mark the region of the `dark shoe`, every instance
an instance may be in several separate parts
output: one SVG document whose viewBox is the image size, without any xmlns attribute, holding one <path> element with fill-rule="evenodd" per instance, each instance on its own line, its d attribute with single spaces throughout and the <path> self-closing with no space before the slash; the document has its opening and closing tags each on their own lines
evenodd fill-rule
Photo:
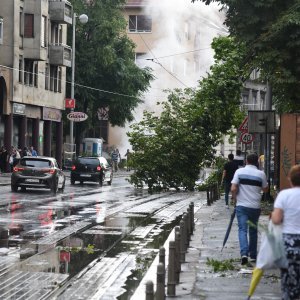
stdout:
<svg viewBox="0 0 300 300">
<path fill-rule="evenodd" d="M 242 256 L 241 260 L 241 264 L 244 265 L 248 264 L 248 257 L 246 256 Z"/>
<path fill-rule="evenodd" d="M 256 263 L 256 258 L 250 258 L 250 262 L 255 263 Z"/>
</svg>

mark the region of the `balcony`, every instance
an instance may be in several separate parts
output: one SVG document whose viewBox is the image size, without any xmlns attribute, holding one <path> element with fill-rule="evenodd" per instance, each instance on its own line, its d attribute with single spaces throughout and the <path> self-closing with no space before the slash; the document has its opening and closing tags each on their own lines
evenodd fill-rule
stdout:
<svg viewBox="0 0 300 300">
<path fill-rule="evenodd" d="M 49 6 L 50 20 L 61 24 L 72 24 L 72 14 L 73 14 L 72 10 L 72 6 L 70 2 L 63 0 L 50 0 L 49 2 Z"/>
<path fill-rule="evenodd" d="M 49 60 L 50 64 L 55 65 L 69 67 L 71 67 L 72 61 L 71 63 L 72 54 L 72 50 L 69 46 L 61 44 L 53 44 L 49 46 Z"/>
</svg>

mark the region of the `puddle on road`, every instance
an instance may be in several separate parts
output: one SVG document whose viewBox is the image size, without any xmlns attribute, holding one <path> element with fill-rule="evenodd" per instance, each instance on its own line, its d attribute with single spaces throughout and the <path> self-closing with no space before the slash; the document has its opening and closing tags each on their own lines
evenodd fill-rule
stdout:
<svg viewBox="0 0 300 300">
<path fill-rule="evenodd" d="M 135 290 L 157 254 L 159 247 L 163 245 L 173 227 L 178 224 L 181 219 L 177 218 L 169 223 L 160 222 L 146 213 L 127 213 L 123 211 L 111 216 L 106 217 L 106 206 L 99 201 L 89 206 L 85 206 L 85 201 L 77 202 L 70 197 L 64 207 L 59 203 L 39 207 L 40 211 L 28 212 L 19 212 L 14 215 L 14 210 L 10 210 L 11 221 L 10 230 L 0 230 L 2 241 L 5 239 L 7 246 L 21 249 L 21 262 L 14 268 L 21 271 L 44 272 L 53 273 L 68 274 L 70 278 L 76 275 L 92 262 L 102 256 L 115 257 L 123 253 L 132 253 L 136 255 L 135 267 L 122 288 L 126 291 L 117 298 L 121 300 L 129 299 Z M 68 237 L 60 237 L 60 233 L 67 229 L 75 226 L 84 221 L 90 222 L 91 226 L 71 232 Z M 47 237 L 50 233 L 57 234 L 57 241 L 42 244 L 40 239 Z M 31 223 L 21 222 L 28 219 L 31 212 Z M 135 197 L 142 197 L 144 193 L 136 193 Z"/>
</svg>

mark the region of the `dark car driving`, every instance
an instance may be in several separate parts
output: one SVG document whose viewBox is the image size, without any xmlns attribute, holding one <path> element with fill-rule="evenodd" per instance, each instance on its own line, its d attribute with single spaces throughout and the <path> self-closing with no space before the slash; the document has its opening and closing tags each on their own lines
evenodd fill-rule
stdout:
<svg viewBox="0 0 300 300">
<path fill-rule="evenodd" d="M 104 181 L 111 185 L 113 176 L 112 168 L 111 166 L 104 157 L 79 157 L 73 161 L 73 163 L 70 176 L 71 184 L 75 184 L 76 181 L 78 181 L 82 184 L 84 182 L 98 182 L 101 187 Z"/>
<path fill-rule="evenodd" d="M 43 188 L 50 189 L 54 194 L 58 192 L 58 190 L 63 191 L 65 186 L 65 176 L 64 172 L 60 169 L 55 158 L 39 156 L 39 157 L 26 156 L 21 158 L 17 164 L 13 169 L 11 177 L 11 190 L 17 193 L 19 186 L 23 192 L 28 188 Z"/>
</svg>

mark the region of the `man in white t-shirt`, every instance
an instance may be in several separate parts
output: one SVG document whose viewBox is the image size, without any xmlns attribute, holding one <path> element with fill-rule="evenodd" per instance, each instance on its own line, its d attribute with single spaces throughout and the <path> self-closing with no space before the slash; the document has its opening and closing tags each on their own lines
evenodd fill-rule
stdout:
<svg viewBox="0 0 300 300">
<path fill-rule="evenodd" d="M 240 248 L 241 260 L 242 265 L 247 264 L 248 262 L 248 256 L 250 253 L 250 260 L 255 262 L 257 254 L 257 225 L 260 214 L 261 191 L 266 192 L 268 191 L 268 185 L 265 173 L 262 171 L 257 169 L 258 158 L 257 154 L 248 154 L 246 162 L 246 166 L 237 170 L 234 175 L 231 189 L 233 200 L 236 204 L 236 212 L 239 228 L 238 232 Z M 249 227 L 249 243 L 248 240 L 248 221 L 254 225 Z"/>
</svg>

